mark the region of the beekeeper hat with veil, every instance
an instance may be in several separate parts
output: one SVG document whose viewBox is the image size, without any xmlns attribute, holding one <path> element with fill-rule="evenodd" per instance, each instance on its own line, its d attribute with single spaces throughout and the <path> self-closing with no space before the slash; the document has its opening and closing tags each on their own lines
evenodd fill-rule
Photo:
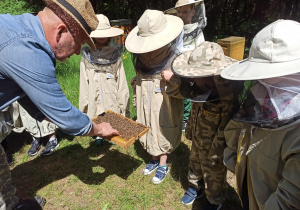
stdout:
<svg viewBox="0 0 300 210">
<path fill-rule="evenodd" d="M 179 0 L 174 7 L 165 11 L 164 13 L 174 15 L 180 17 L 184 22 L 183 47 L 182 51 L 187 51 L 195 49 L 198 45 L 204 41 L 205 41 L 203 33 L 203 29 L 206 27 L 207 23 L 206 13 L 205 8 L 204 1 L 202 0 Z"/>
<path fill-rule="evenodd" d="M 160 11 L 154 10 L 146 10 L 138 21 L 137 25 L 129 34 L 125 42 L 125 46 L 127 50 L 133 53 L 133 63 L 136 70 L 142 74 L 151 75 L 157 74 L 164 70 L 171 57 L 176 53 L 178 36 L 181 32 L 183 27 L 183 22 L 180 18 L 171 15 L 167 15 Z"/>
<path fill-rule="evenodd" d="M 230 80 L 246 80 L 244 90 L 240 97 L 241 109 L 233 120 L 244 122 L 251 123 L 261 127 L 274 128 L 280 127 L 296 120 L 300 119 L 300 53 L 300 23 L 290 20 L 278 20 L 265 27 L 254 37 L 250 50 L 248 58 L 242 61 L 236 63 L 221 72 L 221 76 Z"/>
<path fill-rule="evenodd" d="M 107 17 L 102 14 L 97 14 L 97 16 L 99 23 L 96 30 L 92 31 L 90 35 L 93 39 L 97 49 L 92 49 L 88 47 L 83 47 L 82 52 L 83 56 L 92 64 L 105 65 L 109 64 L 114 63 L 119 60 L 123 52 L 123 44 L 118 40 L 122 40 L 120 36 L 124 33 L 123 29 L 111 27 L 110 23 Z M 97 38 L 98 39 L 106 40 L 101 43 L 97 42 Z"/>
</svg>

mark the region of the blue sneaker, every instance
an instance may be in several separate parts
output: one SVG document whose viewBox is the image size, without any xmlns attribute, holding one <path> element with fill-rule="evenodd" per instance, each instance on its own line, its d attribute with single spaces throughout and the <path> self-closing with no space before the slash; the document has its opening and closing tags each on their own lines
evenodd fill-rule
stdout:
<svg viewBox="0 0 300 210">
<path fill-rule="evenodd" d="M 159 166 L 154 177 L 153 177 L 152 181 L 154 184 L 158 184 L 162 182 L 165 178 L 169 171 L 168 166 L 164 167 Z"/>
<path fill-rule="evenodd" d="M 193 203 L 195 199 L 201 198 L 204 194 L 204 191 L 202 189 L 198 190 L 196 188 L 192 187 L 190 187 L 185 193 L 185 194 L 182 198 L 182 203 L 186 205 L 189 205 Z"/>
<path fill-rule="evenodd" d="M 103 143 L 104 139 L 103 138 L 98 136 L 98 137 L 95 138 L 95 144 L 99 146 L 101 146 Z"/>
<path fill-rule="evenodd" d="M 159 161 L 157 160 L 153 160 L 149 162 L 143 170 L 143 174 L 145 175 L 149 175 L 150 174 L 155 170 L 157 169 L 159 165 Z"/>
</svg>

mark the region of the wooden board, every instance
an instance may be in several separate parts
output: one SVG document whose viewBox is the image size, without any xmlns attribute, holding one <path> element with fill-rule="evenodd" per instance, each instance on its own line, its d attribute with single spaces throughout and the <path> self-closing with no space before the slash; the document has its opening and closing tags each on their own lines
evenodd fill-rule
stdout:
<svg viewBox="0 0 300 210">
<path fill-rule="evenodd" d="M 115 116 L 124 120 L 124 119 L 130 123 L 134 126 L 142 127 L 144 128 L 141 132 L 136 135 L 131 137 L 128 139 L 123 138 L 119 136 L 117 136 L 113 137 L 110 141 L 126 149 L 142 136 L 148 132 L 150 128 L 142 124 L 136 122 L 131 119 L 125 117 L 119 114 L 109 110 L 108 110 L 100 115 L 99 116 L 105 115 L 107 113 L 114 114 L 114 116 Z M 98 118 L 98 116 L 95 116 L 97 117 L 93 117 L 92 120 L 97 123 L 96 121 Z M 114 127 L 114 128 L 118 130 L 118 129 Z M 110 122 L 109 122 L 107 123 L 112 123 Z"/>
</svg>

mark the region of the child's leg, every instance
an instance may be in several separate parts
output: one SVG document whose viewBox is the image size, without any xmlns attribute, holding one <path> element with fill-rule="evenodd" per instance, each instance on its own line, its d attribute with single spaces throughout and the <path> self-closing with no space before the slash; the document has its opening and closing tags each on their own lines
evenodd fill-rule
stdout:
<svg viewBox="0 0 300 210">
<path fill-rule="evenodd" d="M 158 184 L 162 182 L 165 178 L 169 171 L 168 167 L 166 163 L 168 155 L 166 154 L 164 154 L 159 156 L 159 165 L 155 175 L 152 180 L 152 181 L 154 184 Z"/>
<path fill-rule="evenodd" d="M 160 164 L 159 162 L 160 166 L 166 166 L 167 159 L 168 155 L 166 154 L 161 155 L 159 156 Z"/>
</svg>

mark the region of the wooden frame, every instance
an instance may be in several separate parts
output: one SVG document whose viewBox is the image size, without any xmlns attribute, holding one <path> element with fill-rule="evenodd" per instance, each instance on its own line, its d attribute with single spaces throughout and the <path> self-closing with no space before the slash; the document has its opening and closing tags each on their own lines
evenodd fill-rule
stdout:
<svg viewBox="0 0 300 210">
<path fill-rule="evenodd" d="M 139 125 L 145 128 L 145 129 L 136 136 L 131 138 L 127 141 L 119 136 L 115 136 L 111 139 L 109 140 L 119 146 L 123 147 L 123 148 L 127 149 L 137 140 L 142 136 L 148 132 L 150 128 L 142 124 L 136 122 L 131 119 L 125 117 L 121 115 L 110 110 L 108 110 L 104 113 L 111 113 L 115 114 L 119 117 L 124 118 L 132 123 Z M 98 118 L 97 117 L 93 117 L 92 119 L 93 121 Z"/>
</svg>

